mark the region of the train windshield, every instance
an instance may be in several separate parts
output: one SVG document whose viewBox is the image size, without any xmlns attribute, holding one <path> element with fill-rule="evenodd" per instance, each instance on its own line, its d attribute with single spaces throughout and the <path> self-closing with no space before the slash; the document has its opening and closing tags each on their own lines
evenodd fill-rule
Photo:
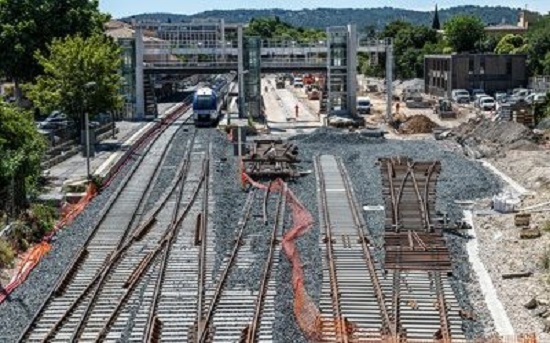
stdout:
<svg viewBox="0 0 550 343">
<path fill-rule="evenodd" d="M 211 96 L 197 96 L 193 106 L 195 110 L 210 110 L 215 109 L 216 105 L 215 102 L 215 98 Z"/>
</svg>

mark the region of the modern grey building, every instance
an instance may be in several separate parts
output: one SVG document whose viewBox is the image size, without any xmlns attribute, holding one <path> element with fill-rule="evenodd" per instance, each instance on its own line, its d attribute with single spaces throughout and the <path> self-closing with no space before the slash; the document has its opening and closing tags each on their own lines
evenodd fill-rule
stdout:
<svg viewBox="0 0 550 343">
<path fill-rule="evenodd" d="M 527 59 L 527 55 L 491 54 L 453 54 L 449 55 L 426 55 L 424 59 L 424 67 L 425 93 L 440 96 L 451 96 L 451 89 L 465 89 L 470 90 L 479 88 L 483 89 L 489 94 L 499 91 L 506 91 L 510 89 L 527 86 L 528 82 L 527 68 L 526 63 Z"/>
</svg>

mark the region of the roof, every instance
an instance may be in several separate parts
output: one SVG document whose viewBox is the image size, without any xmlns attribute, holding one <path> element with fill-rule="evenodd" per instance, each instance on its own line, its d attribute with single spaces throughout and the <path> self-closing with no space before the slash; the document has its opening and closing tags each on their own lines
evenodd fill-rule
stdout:
<svg viewBox="0 0 550 343">
<path fill-rule="evenodd" d="M 527 28 L 515 25 L 509 24 L 500 24 L 502 25 L 497 25 L 489 26 L 485 27 L 485 31 L 515 31 L 522 32 L 527 31 Z"/>
<path fill-rule="evenodd" d="M 485 53 L 453 53 L 451 54 L 442 54 L 426 55 L 423 57 L 428 58 L 450 59 L 453 57 L 477 56 L 494 57 L 505 57 L 509 56 L 520 57 L 527 57 L 527 55 L 525 54 L 507 54 Z"/>
</svg>

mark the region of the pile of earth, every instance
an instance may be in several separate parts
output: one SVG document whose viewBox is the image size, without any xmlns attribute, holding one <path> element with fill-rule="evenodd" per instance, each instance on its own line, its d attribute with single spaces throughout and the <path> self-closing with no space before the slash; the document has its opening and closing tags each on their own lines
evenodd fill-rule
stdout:
<svg viewBox="0 0 550 343">
<path fill-rule="evenodd" d="M 513 150 L 520 150 L 529 151 L 538 150 L 539 146 L 535 142 L 535 135 L 530 129 L 523 125 L 512 121 L 506 122 L 496 122 L 483 118 L 475 118 L 459 126 L 451 131 L 448 136 L 456 141 L 463 146 L 466 154 L 474 158 L 495 157 L 501 157 L 505 155 L 506 151 Z"/>
<path fill-rule="evenodd" d="M 398 131 L 403 134 L 421 134 L 432 133 L 434 128 L 436 128 L 438 125 L 435 123 L 428 117 L 424 115 L 417 115 L 408 118 L 405 122 L 401 124 Z"/>
</svg>

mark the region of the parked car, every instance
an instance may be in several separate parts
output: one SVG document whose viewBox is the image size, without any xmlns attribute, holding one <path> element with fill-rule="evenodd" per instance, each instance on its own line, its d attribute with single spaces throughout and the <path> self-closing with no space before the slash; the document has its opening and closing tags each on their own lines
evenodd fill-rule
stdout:
<svg viewBox="0 0 550 343">
<path fill-rule="evenodd" d="M 525 100 L 531 93 L 531 90 L 523 88 L 516 88 L 515 90 L 514 88 L 512 95 Z"/>
<path fill-rule="evenodd" d="M 300 77 L 296 77 L 294 80 L 294 87 L 297 88 L 303 88 L 304 86 L 303 79 Z"/>
<path fill-rule="evenodd" d="M 476 100 L 476 96 L 480 94 L 485 94 L 485 91 L 482 89 L 473 89 L 471 93 L 471 101 L 475 101 Z"/>
<path fill-rule="evenodd" d="M 495 99 L 489 96 L 485 96 L 487 97 L 481 97 L 479 100 L 479 108 L 484 111 L 492 111 L 496 109 L 496 104 Z"/>
<path fill-rule="evenodd" d="M 64 128 L 68 127 L 70 123 L 66 115 L 59 111 L 53 111 L 46 119 L 42 121 L 37 123 L 37 128 L 44 130 L 55 130 Z"/>
<path fill-rule="evenodd" d="M 544 93 L 533 93 L 525 97 L 525 101 L 530 104 L 540 103 L 544 103 L 546 100 L 546 94 Z"/>
<path fill-rule="evenodd" d="M 488 97 L 490 96 L 484 93 L 477 93 L 474 98 L 474 106 L 476 107 L 480 107 L 480 99 L 485 98 L 483 97 Z"/>
<path fill-rule="evenodd" d="M 358 97 L 357 100 L 357 113 L 360 114 L 370 114 L 371 110 L 371 101 L 369 97 Z"/>
<path fill-rule="evenodd" d="M 470 101 L 470 95 L 468 91 L 464 89 L 456 89 L 451 91 L 451 98 L 453 102 L 460 103 L 469 103 Z"/>
<path fill-rule="evenodd" d="M 500 103 L 506 103 L 508 97 L 507 93 L 503 92 L 496 92 L 495 95 L 495 101 L 499 102 Z"/>
</svg>

